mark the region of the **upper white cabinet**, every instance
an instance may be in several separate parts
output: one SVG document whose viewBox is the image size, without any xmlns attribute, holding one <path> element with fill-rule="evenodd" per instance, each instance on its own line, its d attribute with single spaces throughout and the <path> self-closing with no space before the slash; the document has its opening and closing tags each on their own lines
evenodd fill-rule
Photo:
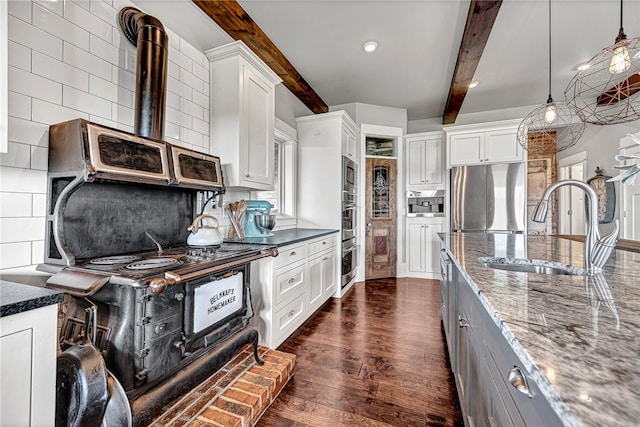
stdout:
<svg viewBox="0 0 640 427">
<path fill-rule="evenodd" d="M 524 160 L 524 151 L 517 141 L 517 129 L 519 122 L 511 121 L 497 124 L 471 125 L 445 129 L 447 134 L 448 160 L 448 166 L 505 162 L 519 162 Z"/>
<path fill-rule="evenodd" d="M 311 228 L 319 227 L 342 229 L 342 156 L 353 138 L 353 153 L 358 154 L 359 131 L 354 122 L 346 112 L 342 111 L 337 111 L 296 118 L 298 139 L 298 187 L 297 204 L 298 226 Z M 354 157 L 357 165 L 358 160 Z"/>
<path fill-rule="evenodd" d="M 342 130 L 342 155 L 347 157 L 356 162 L 358 162 L 359 151 L 358 153 L 357 131 L 351 127 L 345 126 Z"/>
<path fill-rule="evenodd" d="M 444 181 L 443 176 L 444 164 L 443 160 L 444 146 L 444 137 L 442 132 L 430 132 L 426 133 L 405 135 L 406 165 L 406 190 L 418 190 L 432 187 L 433 186 L 442 187 Z"/>
<path fill-rule="evenodd" d="M 273 190 L 275 98 L 275 86 L 282 80 L 241 41 L 237 41 L 205 52 L 210 62 L 210 153 L 221 158 L 226 186 L 263 190 Z"/>
</svg>

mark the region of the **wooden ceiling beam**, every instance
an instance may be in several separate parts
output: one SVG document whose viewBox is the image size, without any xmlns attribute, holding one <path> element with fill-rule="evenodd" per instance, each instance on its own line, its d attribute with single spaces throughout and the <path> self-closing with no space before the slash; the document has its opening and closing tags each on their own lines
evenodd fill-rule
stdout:
<svg viewBox="0 0 640 427">
<path fill-rule="evenodd" d="M 448 96 L 443 116 L 443 124 L 454 124 L 457 117 L 479 62 L 501 5 L 502 0 L 471 0 L 466 23 Z"/>
<path fill-rule="evenodd" d="M 235 40 L 241 40 L 277 74 L 282 78 L 284 85 L 314 113 L 323 113 L 328 111 L 328 107 L 315 91 L 308 84 L 295 68 L 262 30 L 245 11 L 237 1 L 226 0 L 222 1 L 202 0 L 192 0 L 196 5 L 219 26 L 224 30 Z"/>
</svg>

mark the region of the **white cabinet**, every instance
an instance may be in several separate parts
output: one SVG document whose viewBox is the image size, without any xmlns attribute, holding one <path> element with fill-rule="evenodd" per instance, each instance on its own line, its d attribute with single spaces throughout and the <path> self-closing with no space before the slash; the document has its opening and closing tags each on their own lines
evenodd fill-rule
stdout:
<svg viewBox="0 0 640 427">
<path fill-rule="evenodd" d="M 353 128 L 349 126 L 345 126 L 342 130 L 342 155 L 347 157 L 356 162 L 358 162 L 359 156 L 357 137 L 357 132 Z"/>
<path fill-rule="evenodd" d="M 344 110 L 296 118 L 298 137 L 298 163 L 297 167 L 298 179 L 298 191 L 297 204 L 298 226 L 312 228 L 320 227 L 338 229 L 342 229 L 342 155 L 352 140 L 355 145 L 353 151 L 357 153 L 358 130 L 355 124 Z M 353 158 L 357 165 L 359 159 Z"/>
<path fill-rule="evenodd" d="M 335 293 L 338 280 L 337 262 L 338 258 L 338 234 L 331 235 L 296 243 L 279 248 L 279 254 L 276 258 L 268 257 L 251 263 L 251 283 L 254 314 L 252 323 L 258 329 L 260 344 L 274 349 L 278 346 Z"/>
<path fill-rule="evenodd" d="M 518 162 L 524 160 L 524 151 L 517 141 L 517 123 L 511 122 L 505 124 L 495 125 L 484 124 L 482 129 L 479 125 L 467 126 L 462 126 L 447 129 L 448 162 L 449 166 L 506 162 Z"/>
<path fill-rule="evenodd" d="M 406 190 L 417 190 L 434 187 L 442 187 L 444 182 L 443 176 L 444 166 L 443 158 L 444 148 L 444 138 L 442 132 L 430 132 L 428 133 L 405 135 L 406 165 Z"/>
<path fill-rule="evenodd" d="M 50 305 L 0 318 L 0 369 L 2 381 L 0 399 L 0 426 L 42 426 L 54 424 L 55 415 L 56 366 L 57 304 Z"/>
<path fill-rule="evenodd" d="M 249 49 L 240 40 L 205 52 L 210 62 L 210 153 L 221 158 L 226 186 L 250 189 L 273 190 L 275 98 L 275 85 L 281 82 L 280 78 Z"/>
<path fill-rule="evenodd" d="M 411 277 L 426 278 L 438 278 L 440 273 L 440 258 L 439 253 L 440 245 L 440 241 L 437 233 L 444 231 L 444 218 L 407 218 L 406 237 L 408 264 L 408 272 Z"/>
</svg>

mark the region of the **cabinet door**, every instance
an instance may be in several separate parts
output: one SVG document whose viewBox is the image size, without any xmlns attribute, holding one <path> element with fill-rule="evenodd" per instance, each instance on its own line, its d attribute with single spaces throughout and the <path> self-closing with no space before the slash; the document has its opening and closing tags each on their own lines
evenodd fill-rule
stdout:
<svg viewBox="0 0 640 427">
<path fill-rule="evenodd" d="M 323 300 L 327 300 L 329 298 L 335 293 L 337 285 L 337 263 L 336 256 L 334 250 L 333 250 L 327 254 L 323 257 L 323 263 L 325 267 L 325 278 L 323 286 Z"/>
<path fill-rule="evenodd" d="M 426 146 L 426 140 L 409 140 L 407 143 L 407 173 L 406 177 L 407 181 L 407 187 L 414 186 L 421 186 L 424 181 L 425 162 L 426 152 L 425 154 Z"/>
<path fill-rule="evenodd" d="M 310 312 L 313 312 L 318 306 L 322 304 L 323 296 L 323 284 L 325 272 L 323 257 L 319 257 L 309 261 L 309 277 L 308 284 L 309 302 Z"/>
<path fill-rule="evenodd" d="M 342 136 L 341 140 L 342 144 L 342 155 L 346 156 L 355 161 L 357 161 L 357 152 L 356 148 L 357 148 L 356 136 L 350 129 L 342 128 Z"/>
<path fill-rule="evenodd" d="M 451 165 L 459 165 L 479 163 L 484 163 L 484 132 L 474 133 L 456 135 L 452 135 L 450 139 L 450 151 Z"/>
<path fill-rule="evenodd" d="M 435 273 L 439 272 L 439 264 L 440 260 L 439 253 L 439 240 L 437 233 L 442 231 L 443 226 L 440 224 L 434 223 L 432 224 L 425 224 L 424 232 L 425 236 L 425 271 Z"/>
<path fill-rule="evenodd" d="M 518 161 L 523 160 L 523 150 L 517 140 L 517 129 L 506 129 L 487 132 L 485 137 L 484 162 L 491 162 Z"/>
<path fill-rule="evenodd" d="M 425 184 L 440 184 L 443 182 L 442 165 L 443 164 L 442 159 L 443 145 L 444 141 L 441 137 L 436 139 L 431 139 L 426 141 L 425 146 L 425 159 L 424 178 Z"/>
<path fill-rule="evenodd" d="M 262 189 L 273 189 L 274 123 L 274 92 L 272 86 L 258 74 L 249 68 L 243 67 L 243 81 L 244 85 L 243 96 L 243 134 L 241 138 L 242 150 L 242 167 L 243 181 L 249 186 Z"/>
<path fill-rule="evenodd" d="M 425 230 L 425 225 L 421 223 L 407 223 L 407 239 L 409 259 L 408 264 L 409 271 L 414 272 L 424 273 L 426 269 L 426 253 Z"/>
</svg>

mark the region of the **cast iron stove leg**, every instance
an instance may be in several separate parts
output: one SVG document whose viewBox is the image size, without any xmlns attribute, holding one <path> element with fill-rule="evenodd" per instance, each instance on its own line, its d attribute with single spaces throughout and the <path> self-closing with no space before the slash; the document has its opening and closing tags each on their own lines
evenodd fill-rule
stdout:
<svg viewBox="0 0 640 427">
<path fill-rule="evenodd" d="M 252 342 L 251 342 L 253 349 L 254 357 L 256 361 L 257 364 L 261 366 L 264 364 L 264 360 L 259 357 L 258 352 L 258 337 L 259 339 L 258 331 L 255 329 L 251 329 L 251 334 Z"/>
</svg>

